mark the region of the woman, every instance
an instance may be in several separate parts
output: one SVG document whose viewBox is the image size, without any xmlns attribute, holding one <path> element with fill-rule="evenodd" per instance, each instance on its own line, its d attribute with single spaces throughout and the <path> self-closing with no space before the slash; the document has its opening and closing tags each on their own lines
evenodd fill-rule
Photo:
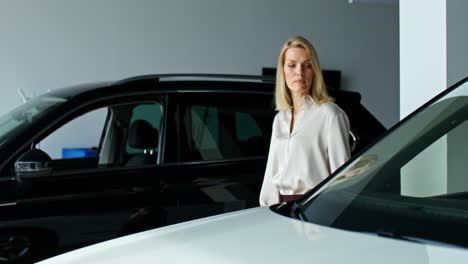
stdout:
<svg viewBox="0 0 468 264">
<path fill-rule="evenodd" d="M 288 40 L 283 46 L 278 59 L 276 82 L 275 101 L 277 113 L 273 122 L 271 142 L 267 165 L 260 195 L 260 206 L 268 206 L 280 202 L 287 202 L 298 198 L 310 190 L 350 158 L 349 135 L 349 121 L 344 111 L 335 104 L 328 95 L 326 89 L 316 53 L 312 45 L 305 38 L 298 36 Z"/>
</svg>

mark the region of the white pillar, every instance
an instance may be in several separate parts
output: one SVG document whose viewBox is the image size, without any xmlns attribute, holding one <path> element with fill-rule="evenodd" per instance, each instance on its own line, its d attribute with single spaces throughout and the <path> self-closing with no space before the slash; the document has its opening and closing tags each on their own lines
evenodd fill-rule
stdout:
<svg viewBox="0 0 468 264">
<path fill-rule="evenodd" d="M 447 80 L 446 13 L 446 4 L 445 0 L 400 0 L 399 6 L 400 36 L 400 118 L 402 119 L 420 106 L 425 102 L 446 88 Z"/>
<path fill-rule="evenodd" d="M 468 53 L 465 49 L 468 45 L 468 19 L 466 15 L 468 8 L 468 1 L 464 0 L 400 0 L 399 4 L 400 12 L 400 118 L 402 119 L 435 95 L 468 75 Z M 468 180 L 465 176 L 465 162 L 460 160 L 468 155 L 468 146 L 462 146 L 468 132 L 468 125 L 464 125 L 464 128 L 458 128 L 456 133 L 449 133 L 432 146 L 431 154 L 421 154 L 409 165 L 402 170 L 402 193 L 417 196 L 423 196 L 468 190 Z"/>
<path fill-rule="evenodd" d="M 400 118 L 402 119 L 431 98 L 446 88 L 447 80 L 447 37 L 446 0 L 400 0 L 399 6 L 400 22 Z M 430 155 L 421 154 L 401 171 L 401 191 L 403 195 L 418 196 L 423 196 L 447 193 L 446 167 L 447 147 L 446 138 L 442 138 L 434 147 L 439 151 L 431 151 Z M 441 177 L 440 172 L 445 176 Z M 439 173 L 430 173 L 435 171 Z"/>
</svg>

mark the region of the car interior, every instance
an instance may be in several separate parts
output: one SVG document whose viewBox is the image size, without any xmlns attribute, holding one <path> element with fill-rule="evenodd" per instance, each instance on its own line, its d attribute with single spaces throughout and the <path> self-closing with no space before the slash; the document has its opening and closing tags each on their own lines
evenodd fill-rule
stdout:
<svg viewBox="0 0 468 264">
<path fill-rule="evenodd" d="M 156 164 L 157 160 L 157 153 L 159 134 L 158 129 L 153 127 L 150 123 L 146 121 L 141 119 L 137 119 L 132 122 L 129 128 L 127 140 L 127 143 L 130 148 L 139 150 L 138 152 L 133 154 L 129 154 L 129 157 L 125 163 L 126 166 L 138 166 L 150 164 Z"/>
</svg>

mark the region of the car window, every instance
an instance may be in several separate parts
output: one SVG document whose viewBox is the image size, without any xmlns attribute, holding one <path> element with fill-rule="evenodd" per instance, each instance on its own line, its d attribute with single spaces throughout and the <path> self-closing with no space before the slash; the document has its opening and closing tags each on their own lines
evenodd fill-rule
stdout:
<svg viewBox="0 0 468 264">
<path fill-rule="evenodd" d="M 81 157 L 96 157 L 96 153 L 103 131 L 107 114 L 107 108 L 100 108 L 80 116 L 70 121 L 38 143 L 36 147 L 44 151 L 53 159 L 62 159 Z M 80 131 L 79 134 L 75 132 Z"/>
<path fill-rule="evenodd" d="M 191 132 L 193 143 L 193 147 L 198 150 L 202 158 L 206 160 L 214 159 L 218 159 L 222 158 L 222 154 L 220 149 L 219 140 L 219 126 L 218 109 L 214 107 L 196 105 L 191 107 Z"/>
<path fill-rule="evenodd" d="M 61 170 L 83 168 L 138 166 L 157 164 L 159 149 L 159 142 L 163 109 L 159 102 L 143 102 L 113 104 L 89 111 L 78 116 L 69 121 L 37 143 L 36 148 L 41 149 L 53 160 L 49 166 L 56 166 Z"/>
<path fill-rule="evenodd" d="M 183 150 L 182 155 L 182 160 L 188 161 L 205 160 L 203 161 L 259 156 L 266 155 L 268 150 L 271 133 L 271 124 L 274 114 L 271 104 L 271 96 L 267 95 L 251 95 L 249 100 L 241 100 L 242 95 L 224 94 L 206 94 L 202 96 L 191 95 L 191 100 L 186 102 L 183 120 L 185 129 L 186 146 L 182 146 Z"/>
<path fill-rule="evenodd" d="M 142 120 L 150 124 L 155 131 L 153 133 L 159 133 L 161 126 L 162 110 L 162 106 L 158 103 L 148 103 L 144 104 L 138 105 L 133 108 L 131 117 L 130 124 L 132 124 L 138 120 Z M 132 154 L 143 153 L 149 149 L 136 148 L 133 146 L 131 146 L 127 140 L 126 153 L 130 155 Z M 157 147 L 156 147 L 149 150 L 154 152 L 158 151 Z M 159 135 L 155 135 L 159 139 Z"/>
<path fill-rule="evenodd" d="M 236 130 L 236 138 L 240 141 L 246 142 L 247 141 L 252 138 L 256 137 L 260 137 L 262 136 L 262 132 L 260 128 L 252 114 L 241 112 L 236 112 L 235 114 Z"/>
<path fill-rule="evenodd" d="M 465 235 L 461 232 L 468 223 L 468 179 L 466 175 L 468 164 L 466 160 L 468 150 L 468 84 L 463 84 L 455 90 L 419 111 L 372 147 L 355 159 L 326 184 L 322 192 L 306 198 L 303 202 L 302 210 L 306 219 L 311 222 L 350 230 L 407 237 L 415 237 L 430 241 L 467 246 Z"/>
<path fill-rule="evenodd" d="M 161 123 L 163 111 L 163 107 L 160 102 L 152 101 L 147 102 L 129 103 L 125 104 L 115 105 L 110 108 L 110 115 L 105 135 L 102 141 L 99 160 L 99 165 L 116 166 L 139 166 L 154 165 L 158 163 L 160 142 Z"/>
</svg>

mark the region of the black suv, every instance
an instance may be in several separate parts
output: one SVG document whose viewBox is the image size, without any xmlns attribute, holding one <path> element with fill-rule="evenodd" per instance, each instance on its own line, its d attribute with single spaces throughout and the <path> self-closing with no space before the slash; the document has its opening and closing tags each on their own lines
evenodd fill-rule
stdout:
<svg viewBox="0 0 468 264">
<path fill-rule="evenodd" d="M 257 206 L 269 146 L 272 122 L 274 116 L 273 105 L 274 81 L 257 76 L 205 75 L 178 74 L 141 76 L 114 82 L 96 83 L 52 91 L 34 98 L 0 118 L 0 262 L 31 262 L 72 249 L 127 234 L 202 217 Z M 358 93 L 329 90 L 337 103 L 348 113 L 352 128 L 350 139 L 355 154 L 386 130 L 360 103 L 360 97 Z"/>
</svg>

